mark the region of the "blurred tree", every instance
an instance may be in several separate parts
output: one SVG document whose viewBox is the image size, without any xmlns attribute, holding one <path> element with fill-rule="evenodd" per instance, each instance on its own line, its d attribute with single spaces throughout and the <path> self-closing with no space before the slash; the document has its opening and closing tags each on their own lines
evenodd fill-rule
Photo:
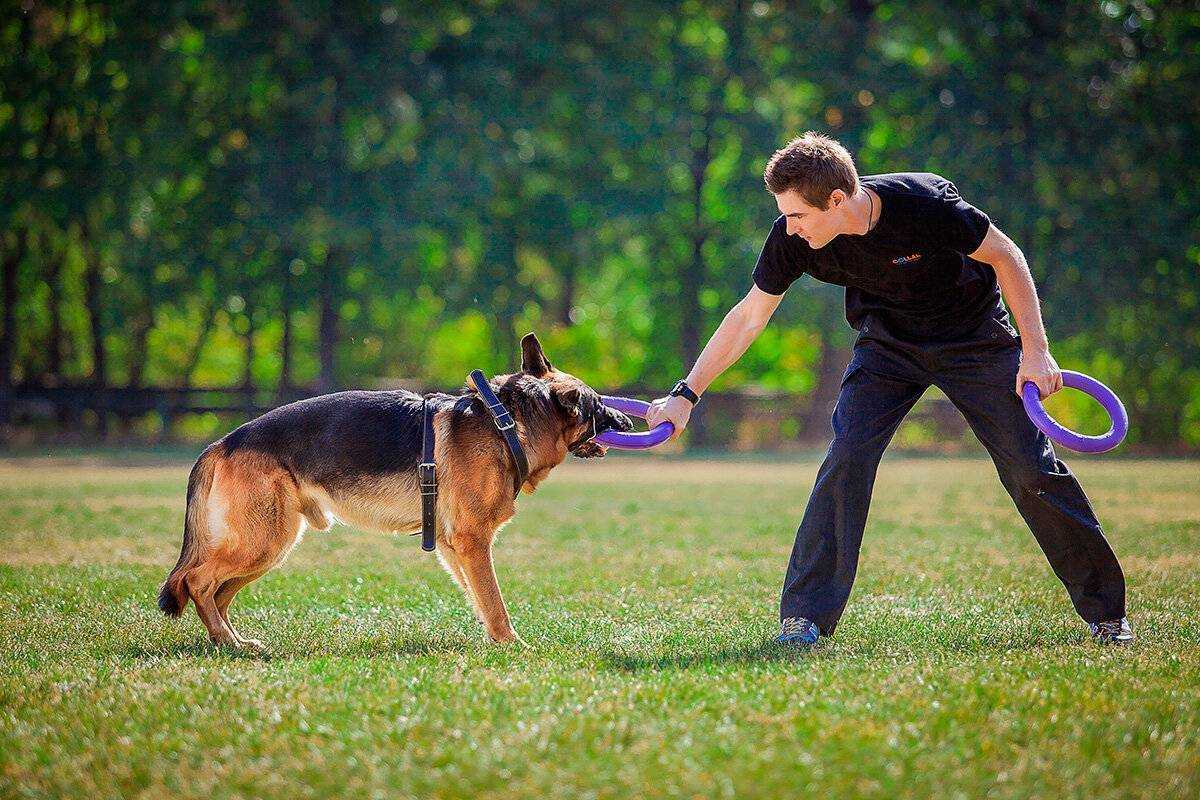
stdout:
<svg viewBox="0 0 1200 800">
<path fill-rule="evenodd" d="M 1200 216 L 1196 151 L 1200 16 L 1192 3 L 992 0 L 966 7 L 942 2 L 621 2 L 599 11 L 580 0 L 551 4 L 459 0 L 447 3 L 299 0 L 276 4 L 161 2 L 150 15 L 141 4 L 25 1 L 0 20 L 0 302 L 0 421 L 6 418 L 13 382 L 105 385 L 245 385 L 287 393 L 400 378 L 446 385 L 473 367 L 511 369 L 517 334 L 536 327 L 555 359 L 597 384 L 669 386 L 694 358 L 723 313 L 749 288 L 751 267 L 776 211 L 761 182 L 762 165 L 776 147 L 807 128 L 826 129 L 856 153 L 862 173 L 926 168 L 946 174 L 1026 250 L 1040 287 L 1053 344 L 1063 364 L 1095 372 L 1127 398 L 1135 437 L 1152 444 L 1200 443 Z M 805 429 L 824 431 L 850 341 L 837 289 L 805 280 L 795 286 L 772 325 L 716 388 L 755 384 L 794 391 L 806 407 Z M 1079 401 L 1064 412 L 1089 425 L 1098 412 Z"/>
</svg>

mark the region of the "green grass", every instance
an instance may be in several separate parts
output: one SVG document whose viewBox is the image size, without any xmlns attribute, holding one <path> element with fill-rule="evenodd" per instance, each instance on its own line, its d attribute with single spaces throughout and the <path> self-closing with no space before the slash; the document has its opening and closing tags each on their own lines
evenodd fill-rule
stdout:
<svg viewBox="0 0 1200 800">
<path fill-rule="evenodd" d="M 213 650 L 191 608 L 181 621 L 167 620 L 155 609 L 156 588 L 178 554 L 187 464 L 11 459 L 0 468 L 0 797 L 683 797 L 1056 797 L 1195 797 L 1200 785 L 1200 469 L 1194 461 L 1073 460 L 1125 567 L 1139 643 L 1122 651 L 1094 647 L 985 460 L 887 459 L 882 465 L 854 596 L 836 638 L 812 654 L 785 654 L 769 648 L 783 569 L 816 463 L 680 461 L 643 455 L 566 464 L 522 507 L 497 544 L 498 573 L 518 631 L 532 649 L 489 646 L 453 584 L 412 539 L 342 529 L 308 535 L 289 561 L 242 593 L 232 608 L 235 625 L 272 648 L 269 659 Z"/>
</svg>

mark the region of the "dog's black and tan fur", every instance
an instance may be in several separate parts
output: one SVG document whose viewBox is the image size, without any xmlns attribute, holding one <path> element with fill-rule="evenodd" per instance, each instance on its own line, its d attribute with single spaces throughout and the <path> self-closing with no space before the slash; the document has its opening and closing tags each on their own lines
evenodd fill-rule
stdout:
<svg viewBox="0 0 1200 800">
<path fill-rule="evenodd" d="M 409 533 L 421 530 L 421 509 L 417 471 L 422 449 L 422 396 L 401 391 L 349 391 L 317 397 L 283 406 L 245 424 L 204 450 L 189 477 L 182 553 L 159 593 L 159 607 L 170 616 L 180 616 L 190 597 L 214 644 L 261 649 L 261 641 L 243 638 L 231 624 L 227 610 L 237 592 L 284 560 L 308 527 L 326 531 L 337 520 L 374 530 Z M 515 468 L 506 446 L 481 398 L 469 389 L 461 395 L 436 394 L 428 397 L 437 406 L 435 459 L 439 481 L 436 542 L 439 559 L 463 591 L 491 638 L 498 642 L 518 641 L 492 568 L 492 544 L 498 529 L 515 514 Z M 530 493 L 570 452 L 582 457 L 603 456 L 604 448 L 589 439 L 599 431 L 632 429 L 629 418 L 602 405 L 597 394 L 580 380 L 551 366 L 533 333 L 522 339 L 522 372 L 495 377 L 490 384 L 513 415 L 530 467 L 523 489 Z"/>
</svg>

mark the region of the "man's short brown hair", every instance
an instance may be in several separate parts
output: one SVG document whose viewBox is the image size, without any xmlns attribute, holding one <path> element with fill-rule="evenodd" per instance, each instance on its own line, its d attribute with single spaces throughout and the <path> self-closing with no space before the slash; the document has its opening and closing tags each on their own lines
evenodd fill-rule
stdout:
<svg viewBox="0 0 1200 800">
<path fill-rule="evenodd" d="M 850 153 L 834 139 L 810 130 L 775 152 L 767 164 L 764 174 L 766 185 L 773 195 L 792 190 L 798 192 L 808 204 L 824 211 L 828 206 L 830 194 L 835 189 L 841 189 L 850 197 L 857 192 L 859 184 L 857 171 Z"/>
</svg>

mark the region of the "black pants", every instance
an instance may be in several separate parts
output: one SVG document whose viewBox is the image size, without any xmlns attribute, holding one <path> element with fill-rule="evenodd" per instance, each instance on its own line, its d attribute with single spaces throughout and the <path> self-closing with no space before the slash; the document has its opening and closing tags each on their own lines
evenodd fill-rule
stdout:
<svg viewBox="0 0 1200 800">
<path fill-rule="evenodd" d="M 844 376 L 833 419 L 834 437 L 819 472 L 790 557 L 781 600 L 781 617 L 804 617 L 813 621 L 824 635 L 832 635 L 848 601 L 855 574 L 875 476 L 883 452 L 901 421 L 929 385 L 937 385 L 956 406 L 990 454 L 1001 479 L 1082 618 L 1089 623 L 1117 619 L 1125 616 L 1125 584 L 1122 570 L 1079 483 L 1063 462 L 1057 459 L 1050 441 L 1032 425 L 1013 389 L 1020 358 L 1019 338 L 1005 321 L 990 320 L 963 340 L 932 345 L 908 343 L 890 334 L 874 316 L 865 322 Z"/>
</svg>

